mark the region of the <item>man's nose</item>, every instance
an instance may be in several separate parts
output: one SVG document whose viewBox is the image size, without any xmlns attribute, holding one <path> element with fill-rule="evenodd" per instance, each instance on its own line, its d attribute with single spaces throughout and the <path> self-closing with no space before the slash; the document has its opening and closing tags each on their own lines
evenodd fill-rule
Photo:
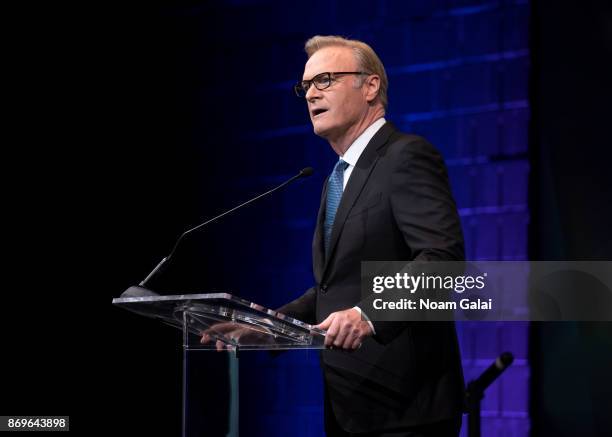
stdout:
<svg viewBox="0 0 612 437">
<path fill-rule="evenodd" d="M 320 97 L 320 95 L 321 91 L 317 89 L 315 85 L 311 84 L 305 95 L 306 100 L 311 101 L 315 100 L 316 98 Z"/>
</svg>

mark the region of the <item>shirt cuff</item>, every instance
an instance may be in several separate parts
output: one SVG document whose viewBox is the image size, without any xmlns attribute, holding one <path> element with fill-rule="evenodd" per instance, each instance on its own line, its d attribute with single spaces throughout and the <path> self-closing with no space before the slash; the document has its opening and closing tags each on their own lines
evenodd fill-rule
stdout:
<svg viewBox="0 0 612 437">
<path fill-rule="evenodd" d="M 376 332 L 373 325 L 371 321 L 366 314 L 362 312 L 361 308 L 357 306 L 354 306 L 353 309 L 357 310 L 360 314 L 363 319 L 367 322 L 371 329 L 373 335 L 376 335 Z"/>
</svg>

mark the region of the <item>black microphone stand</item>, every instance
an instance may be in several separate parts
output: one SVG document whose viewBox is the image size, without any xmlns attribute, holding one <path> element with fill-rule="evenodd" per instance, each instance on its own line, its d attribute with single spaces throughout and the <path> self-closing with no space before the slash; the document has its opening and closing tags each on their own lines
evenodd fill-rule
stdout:
<svg viewBox="0 0 612 437">
<path fill-rule="evenodd" d="M 160 275 L 173 257 L 179 245 L 187 235 L 216 221 L 225 216 L 258 200 L 283 188 L 297 179 L 311 176 L 314 172 L 313 167 L 306 167 L 297 174 L 276 187 L 265 192 L 225 212 L 183 232 L 178 238 L 172 250 L 168 256 L 164 257 L 148 275 L 145 279 L 140 282 L 138 287 L 131 287 L 122 294 L 122 297 L 139 297 L 149 295 L 153 292 L 145 288 L 154 276 Z"/>
<path fill-rule="evenodd" d="M 493 364 L 476 379 L 469 382 L 467 387 L 466 396 L 466 410 L 468 414 L 468 437 L 481 437 L 481 402 L 484 397 L 484 393 L 487 387 L 499 377 L 512 363 L 514 358 L 511 352 L 504 352 L 497 358 Z"/>
</svg>

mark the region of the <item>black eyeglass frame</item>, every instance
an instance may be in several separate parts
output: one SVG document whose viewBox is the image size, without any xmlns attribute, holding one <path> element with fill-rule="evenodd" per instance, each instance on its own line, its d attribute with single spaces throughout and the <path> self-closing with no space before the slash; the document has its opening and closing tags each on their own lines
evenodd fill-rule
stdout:
<svg viewBox="0 0 612 437">
<path fill-rule="evenodd" d="M 303 80 L 298 83 L 294 86 L 294 90 L 295 94 L 299 97 L 304 97 L 312 85 L 314 84 L 315 88 L 320 91 L 329 88 L 333 82 L 336 76 L 341 75 L 371 75 L 372 73 L 359 71 L 355 72 L 326 72 L 320 73 L 315 76 L 309 80 Z M 328 77 L 329 84 L 321 88 L 316 84 L 315 79 L 327 75 Z"/>
</svg>

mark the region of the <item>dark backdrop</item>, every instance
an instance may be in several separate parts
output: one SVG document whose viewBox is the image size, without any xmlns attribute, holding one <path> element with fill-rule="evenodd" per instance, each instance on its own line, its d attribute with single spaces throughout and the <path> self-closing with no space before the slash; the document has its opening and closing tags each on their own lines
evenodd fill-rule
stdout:
<svg viewBox="0 0 612 437">
<path fill-rule="evenodd" d="M 612 175 L 610 168 L 612 153 L 610 134 L 612 87 L 612 8 L 609 3 L 592 1 L 582 2 L 536 2 L 533 11 L 533 33 L 534 85 L 532 94 L 533 114 L 531 149 L 534 168 L 531 183 L 533 221 L 530 230 L 531 258 L 542 260 L 612 260 Z M 609 370 L 612 359 L 612 323 L 539 323 L 532 325 L 530 341 L 532 375 L 531 408 L 533 436 L 603 436 L 611 433 L 612 385 Z"/>
<path fill-rule="evenodd" d="M 180 428 L 180 334 L 111 307 L 110 299 L 141 279 L 168 252 L 180 231 L 277 183 L 308 164 L 318 169 L 316 175 L 186 241 L 170 271 L 154 287 L 159 291 L 228 290 L 273 307 L 299 295 L 311 283 L 309 246 L 322 182 L 335 160 L 327 144 L 311 133 L 304 104 L 290 95 L 290 86 L 300 75 L 304 64 L 303 42 L 314 33 L 335 33 L 370 41 L 386 64 L 391 81 L 389 118 L 403 129 L 427 136 L 445 155 L 466 234 L 470 259 L 526 259 L 527 225 L 531 214 L 530 252 L 539 259 L 586 257 L 609 258 L 608 173 L 606 67 L 599 60 L 609 55 L 610 17 L 602 5 L 571 6 L 543 3 L 447 0 L 436 2 L 311 2 L 308 6 L 268 1 L 184 2 L 165 4 L 24 5 L 6 10 L 12 80 L 6 83 L 12 95 L 5 163 L 7 268 L 3 283 L 1 414 L 71 414 L 73 430 L 82 435 L 94 428 L 135 434 L 178 435 Z M 531 411 L 534 431 L 574 429 L 561 419 L 581 410 L 574 423 L 585 424 L 593 434 L 601 422 L 610 390 L 601 374 L 611 338 L 608 326 L 536 327 L 531 338 Z M 486 432 L 525 436 L 529 429 L 527 327 L 521 324 L 465 325 L 459 327 L 466 377 L 476 376 L 501 350 L 512 349 L 518 359 L 502 380 L 491 387 L 484 404 Z M 251 369 L 274 404 L 242 409 L 263 429 L 295 430 L 297 424 L 303 435 L 321 435 L 321 392 L 316 353 L 297 353 L 274 360 L 256 359 Z M 568 368 L 558 366 L 556 344 L 566 345 L 573 338 L 577 347 L 560 358 L 577 357 Z M 590 375 L 568 391 L 562 388 L 577 375 Z M 531 167 L 531 200 L 527 205 L 527 178 Z M 529 99 L 527 73 L 531 64 L 533 82 Z M 532 113 L 530 148 L 526 126 Z M 527 40 L 530 14 L 534 39 Z"/>
</svg>

